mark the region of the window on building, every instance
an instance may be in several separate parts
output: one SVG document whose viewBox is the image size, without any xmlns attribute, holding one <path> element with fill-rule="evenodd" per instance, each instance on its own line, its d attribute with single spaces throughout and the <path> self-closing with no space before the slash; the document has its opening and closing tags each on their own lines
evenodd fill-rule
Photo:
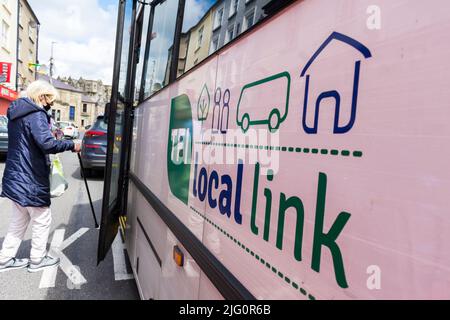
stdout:
<svg viewBox="0 0 450 320">
<path fill-rule="evenodd" d="M 155 6 L 154 12 L 151 41 L 149 42 L 150 48 L 147 64 L 147 71 L 145 77 L 144 97 L 147 97 L 158 91 L 169 83 L 170 71 L 176 22 L 178 7 L 178 0 L 167 0 Z"/>
<path fill-rule="evenodd" d="M 70 120 L 74 121 L 75 119 L 75 108 L 74 106 L 70 106 L 69 116 L 69 120 Z"/>
<path fill-rule="evenodd" d="M 19 25 L 21 25 L 23 8 L 22 4 L 19 2 Z"/>
<path fill-rule="evenodd" d="M 28 28 L 28 34 L 30 39 L 33 39 L 33 29 L 29 23 Z"/>
<path fill-rule="evenodd" d="M 225 43 L 227 43 L 231 41 L 234 37 L 234 24 L 230 26 L 227 29 L 226 35 L 225 38 Z"/>
<path fill-rule="evenodd" d="M 29 50 L 28 55 L 28 59 L 27 63 L 30 64 L 30 63 L 34 63 L 34 54 L 32 50 Z M 29 68 L 31 71 L 34 67 L 30 65 L 29 64 Z"/>
<path fill-rule="evenodd" d="M 255 9 L 253 9 L 245 14 L 243 24 L 243 31 L 244 31 L 250 28 L 254 25 Z"/>
<path fill-rule="evenodd" d="M 214 39 L 213 39 L 210 46 L 210 54 L 215 53 L 213 52 L 217 51 L 219 44 L 219 37 L 218 37 Z"/>
<path fill-rule="evenodd" d="M 21 50 L 22 52 L 22 41 L 19 37 L 18 44 L 18 58 L 20 62 L 22 59 Z"/>
<path fill-rule="evenodd" d="M 56 121 L 60 121 L 61 119 L 61 111 L 59 110 L 57 110 L 56 115 Z"/>
<path fill-rule="evenodd" d="M 203 38 L 204 27 L 202 26 L 198 31 L 198 38 L 197 45 L 197 49 L 201 47 L 202 46 Z"/>
<path fill-rule="evenodd" d="M 9 26 L 4 20 L 2 20 L 1 35 L 1 43 L 3 46 L 7 46 L 8 44 Z"/>
<path fill-rule="evenodd" d="M 176 76 L 179 76 L 207 58 L 209 56 L 211 39 L 214 27 L 213 25 L 221 23 L 221 15 L 223 15 L 223 8 L 221 13 L 216 12 L 212 7 L 215 3 L 210 0 L 196 0 L 198 7 L 202 9 L 194 18 L 187 6 L 184 13 L 181 42 L 180 43 L 180 52 L 178 64 L 178 69 L 182 71 Z M 205 49 L 197 51 L 201 47 Z"/>
<path fill-rule="evenodd" d="M 214 26 L 213 28 L 214 30 L 220 27 L 221 26 L 224 13 L 224 9 L 223 7 L 219 9 L 215 12 Z"/>
<path fill-rule="evenodd" d="M 231 17 L 235 14 L 237 13 L 239 2 L 239 0 L 231 0 L 230 6 L 229 17 Z"/>
<path fill-rule="evenodd" d="M 85 114 L 87 111 L 87 104 L 83 104 L 82 112 L 83 111 Z"/>
<path fill-rule="evenodd" d="M 81 121 L 81 124 L 84 128 L 85 122 L 85 121 L 83 118 Z"/>
</svg>

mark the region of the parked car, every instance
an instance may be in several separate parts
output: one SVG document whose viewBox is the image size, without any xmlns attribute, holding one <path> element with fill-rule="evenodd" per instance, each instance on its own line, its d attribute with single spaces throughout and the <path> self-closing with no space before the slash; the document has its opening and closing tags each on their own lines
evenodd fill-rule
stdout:
<svg viewBox="0 0 450 320">
<path fill-rule="evenodd" d="M 52 117 L 51 119 L 51 130 L 54 137 L 58 140 L 62 140 L 64 138 L 64 134 L 63 130 L 61 130 L 59 126 Z"/>
<path fill-rule="evenodd" d="M 77 139 L 79 136 L 79 131 L 77 126 L 72 122 L 68 122 L 60 121 L 62 122 L 58 122 L 57 125 L 64 133 L 64 137 L 66 138 L 73 139 Z"/>
<path fill-rule="evenodd" d="M 0 116 L 0 154 L 6 154 L 8 150 L 8 128 L 7 130 L 8 121 L 6 116 Z"/>
<path fill-rule="evenodd" d="M 94 170 L 101 170 L 105 168 L 106 161 L 107 145 L 107 123 L 104 116 L 98 116 L 95 122 L 89 130 L 85 132 L 82 141 L 82 146 L 81 157 L 86 176 L 92 175 Z"/>
</svg>

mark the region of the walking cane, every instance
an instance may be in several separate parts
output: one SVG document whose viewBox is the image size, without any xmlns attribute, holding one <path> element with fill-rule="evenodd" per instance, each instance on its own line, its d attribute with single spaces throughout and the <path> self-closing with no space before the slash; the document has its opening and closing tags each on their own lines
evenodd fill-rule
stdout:
<svg viewBox="0 0 450 320">
<path fill-rule="evenodd" d="M 78 158 L 79 160 L 81 172 L 84 179 L 85 184 L 88 195 L 91 208 L 95 224 L 95 228 L 99 230 L 99 226 L 96 217 L 95 212 L 92 201 L 89 188 L 88 185 L 84 169 L 82 162 L 81 157 L 79 153 L 77 153 Z"/>
</svg>

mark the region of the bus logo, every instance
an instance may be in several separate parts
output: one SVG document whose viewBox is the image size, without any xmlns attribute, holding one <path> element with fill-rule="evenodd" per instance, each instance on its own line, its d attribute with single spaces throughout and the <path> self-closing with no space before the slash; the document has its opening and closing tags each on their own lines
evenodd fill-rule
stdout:
<svg viewBox="0 0 450 320">
<path fill-rule="evenodd" d="M 187 205 L 188 204 L 190 172 L 192 153 L 192 146 L 193 126 L 191 105 L 187 95 L 181 95 L 173 99 L 172 98 L 170 120 L 168 139 L 167 162 L 168 177 L 170 190 L 174 196 Z"/>
<path fill-rule="evenodd" d="M 238 104 L 236 116 L 237 125 L 240 126 L 243 132 L 247 132 L 250 126 L 255 125 L 267 125 L 270 132 L 274 132 L 278 130 L 281 124 L 286 118 L 288 114 L 290 90 L 291 78 L 289 72 L 283 72 L 246 85 L 245 85 L 241 92 Z M 276 99 L 275 104 L 273 101 Z"/>
</svg>

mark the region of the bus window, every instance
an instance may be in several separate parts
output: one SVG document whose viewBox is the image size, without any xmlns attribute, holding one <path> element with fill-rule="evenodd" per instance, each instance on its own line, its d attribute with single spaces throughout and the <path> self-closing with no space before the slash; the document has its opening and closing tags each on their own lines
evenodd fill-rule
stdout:
<svg viewBox="0 0 450 320">
<path fill-rule="evenodd" d="M 136 44 L 138 52 L 135 54 L 138 54 L 136 64 L 137 64 L 136 71 L 134 99 L 135 105 L 142 98 L 141 91 L 141 82 L 144 71 L 145 46 L 145 42 L 147 38 L 149 23 L 150 11 L 148 7 L 143 5 L 139 4 L 138 15 L 136 26 L 141 28 L 141 32 L 137 31 L 137 35 L 141 34 Z"/>
<path fill-rule="evenodd" d="M 214 9 L 216 5 L 222 3 L 222 1 L 204 0 L 199 0 L 193 3 L 194 8 L 190 8 L 188 3 L 185 9 L 184 14 L 182 32 L 180 38 L 180 50 L 178 64 L 177 77 L 187 71 L 206 58 L 207 58 L 210 53 L 210 45 L 211 45 L 213 29 L 215 20 L 214 19 L 216 14 Z"/>
<path fill-rule="evenodd" d="M 130 33 L 128 32 L 131 28 L 133 13 L 133 1 L 126 1 L 125 13 L 124 28 L 122 47 L 119 79 L 118 88 L 118 98 L 115 117 L 114 136 L 112 158 L 111 178 L 109 204 L 112 205 L 117 199 L 121 159 L 122 141 L 122 131 L 124 124 L 123 122 L 124 118 L 123 116 L 125 108 L 126 86 L 128 66 L 128 62 L 130 45 Z"/>
<path fill-rule="evenodd" d="M 118 92 L 119 100 L 125 101 L 125 95 L 127 75 L 128 58 L 130 41 L 130 33 L 126 31 L 131 29 L 132 12 L 132 8 L 133 2 L 128 0 L 125 9 L 125 15 L 124 28 L 125 32 L 123 34 L 122 48 L 121 59 L 120 74 L 118 86 Z"/>
<path fill-rule="evenodd" d="M 171 54 L 173 46 L 179 1 L 177 0 L 168 0 L 159 4 L 154 8 L 154 12 L 152 29 L 152 33 L 148 36 L 147 41 L 150 41 L 150 49 L 147 64 L 147 69 L 144 90 L 144 96 L 145 98 L 158 91 L 169 83 Z"/>
<path fill-rule="evenodd" d="M 179 41 L 180 41 L 180 49 L 178 62 L 177 77 L 188 71 L 225 45 L 232 41 L 242 33 L 250 29 L 269 14 L 267 10 L 273 7 L 273 1 L 267 0 L 238 1 L 238 0 L 219 1 L 209 0 L 198 0 L 190 7 L 188 2 L 184 12 L 183 26 Z"/>
</svg>

